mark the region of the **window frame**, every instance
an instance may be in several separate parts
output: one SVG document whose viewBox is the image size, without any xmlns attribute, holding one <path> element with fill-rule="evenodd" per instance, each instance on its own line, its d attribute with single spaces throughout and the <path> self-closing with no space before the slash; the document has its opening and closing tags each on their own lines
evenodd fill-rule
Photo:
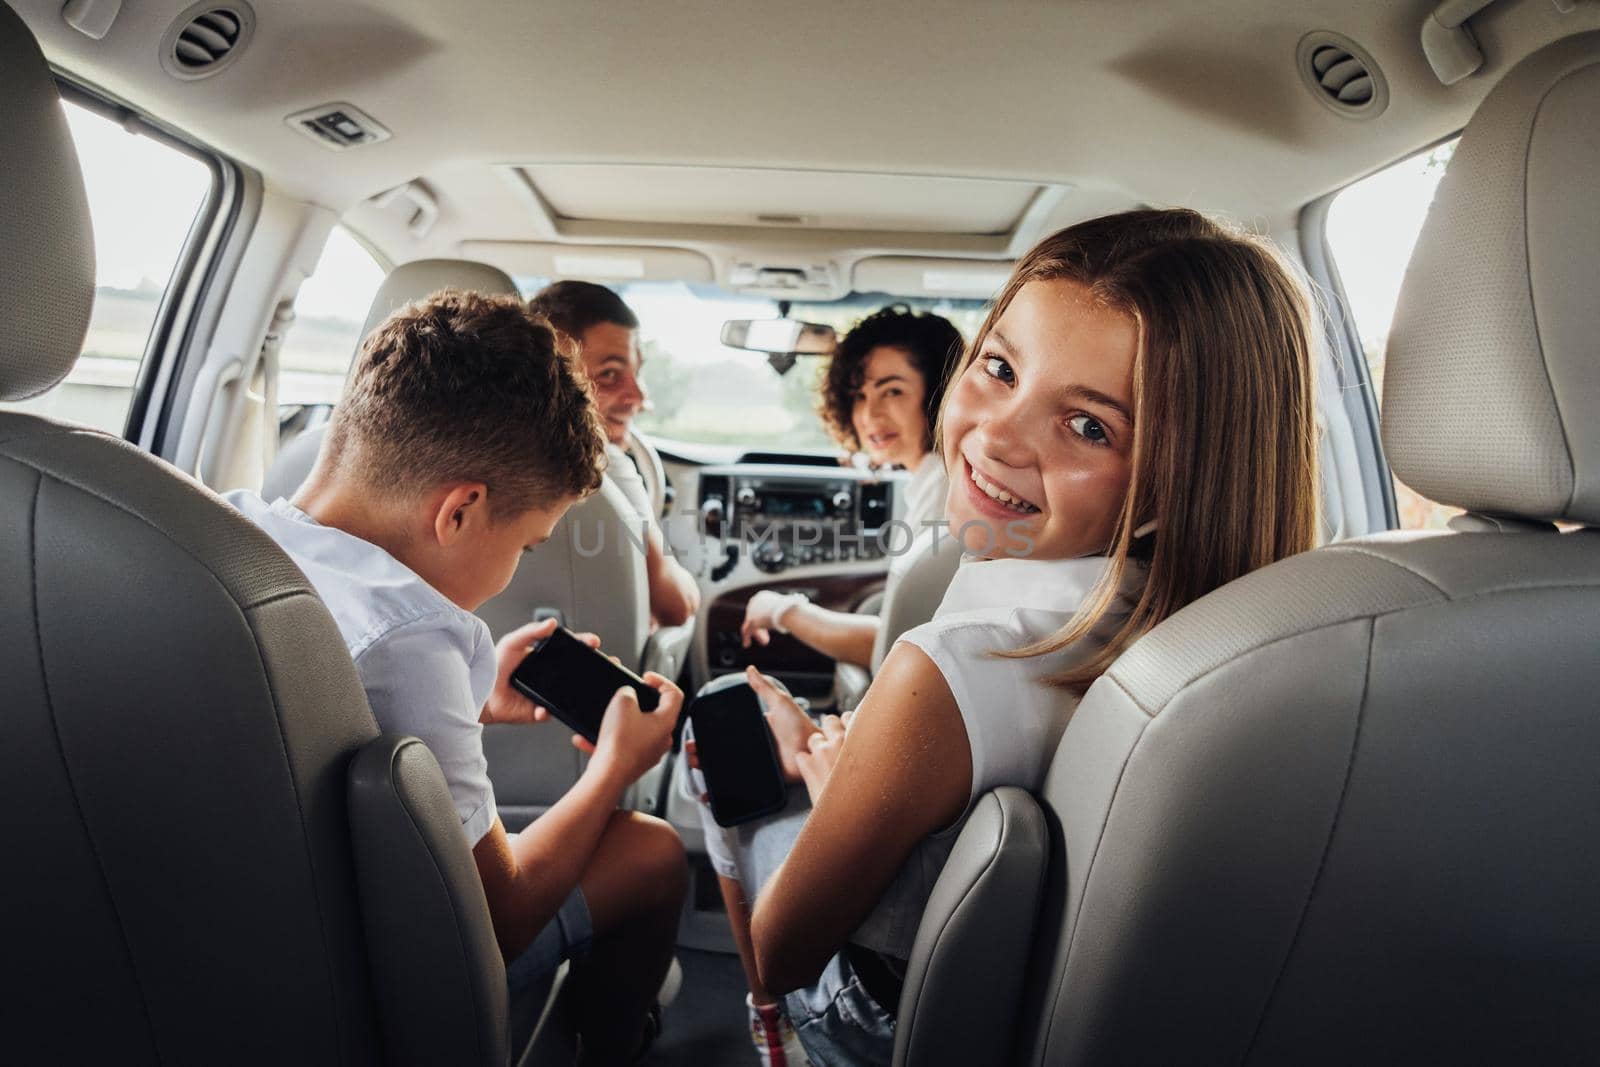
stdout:
<svg viewBox="0 0 1600 1067">
<path fill-rule="evenodd" d="M 202 163 L 210 174 L 210 186 L 189 227 L 161 296 L 136 371 L 122 438 L 142 448 L 151 449 L 171 407 L 172 385 L 178 378 L 177 364 L 195 336 L 196 310 L 216 275 L 220 248 L 225 247 L 240 214 L 241 173 L 238 165 L 208 146 L 152 118 L 129 105 L 54 68 L 53 73 L 62 103 L 75 105 Z"/>
<path fill-rule="evenodd" d="M 1392 530 L 1399 528 L 1399 514 L 1392 473 L 1382 442 L 1378 400 L 1348 299 L 1326 236 L 1327 215 L 1335 197 L 1366 176 L 1362 176 L 1305 205 L 1300 216 L 1299 235 L 1303 266 L 1316 288 L 1329 299 L 1316 301 L 1324 326 L 1323 333 L 1332 349 L 1341 377 L 1336 384 L 1353 428 L 1360 427 L 1356 440 L 1367 507 L 1375 531 L 1380 516 L 1383 529 Z"/>
<path fill-rule="evenodd" d="M 378 286 L 361 317 L 363 321 L 371 312 L 372 303 L 395 268 L 395 263 L 364 235 L 352 228 L 341 215 L 334 220 L 318 252 L 319 261 L 336 231 L 343 231 L 357 247 L 370 256 L 381 275 Z M 349 365 L 345 368 L 343 379 L 347 386 L 364 336 L 359 332 L 352 347 Z M 282 354 L 292 336 L 295 320 L 286 329 L 283 343 L 280 347 L 278 365 L 275 372 L 278 376 L 280 390 L 283 371 Z M 301 280 L 295 292 L 292 307 L 298 317 L 298 301 L 305 286 L 316 275 L 314 269 Z M 279 398 L 276 410 L 281 413 L 285 405 Z M 325 405 L 297 405 L 303 407 Z"/>
<path fill-rule="evenodd" d="M 1351 382 L 1341 382 L 1347 405 L 1360 404 L 1366 411 L 1365 419 L 1370 431 L 1371 454 L 1362 448 L 1363 481 L 1366 483 L 1368 459 L 1376 463 L 1383 476 L 1375 479 L 1382 496 L 1388 530 L 1402 530 L 1395 476 L 1382 444 L 1380 407 L 1359 333 L 1326 233 L 1328 215 L 1335 199 L 1347 190 L 1376 175 L 1449 142 L 1459 140 L 1465 128 L 1456 128 L 1444 135 L 1409 150 L 1356 177 L 1306 205 L 1301 214 L 1300 234 L 1307 271 L 1333 298 L 1334 307 L 1325 310 L 1330 319 L 1336 311 L 1338 330 L 1328 329 L 1329 341 L 1338 345 L 1341 365 L 1355 370 Z"/>
</svg>

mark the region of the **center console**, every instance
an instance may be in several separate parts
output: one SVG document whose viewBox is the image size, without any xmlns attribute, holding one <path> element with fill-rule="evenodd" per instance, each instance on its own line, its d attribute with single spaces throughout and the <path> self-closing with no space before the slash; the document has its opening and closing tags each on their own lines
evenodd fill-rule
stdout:
<svg viewBox="0 0 1600 1067">
<path fill-rule="evenodd" d="M 887 553 L 882 537 L 892 516 L 893 484 L 852 469 L 820 469 L 816 467 L 740 466 L 702 469 L 699 479 L 699 511 L 702 534 L 721 545 L 726 556 L 728 548 L 747 553 L 750 561 L 764 573 L 777 574 L 801 565 L 882 559 Z"/>
<path fill-rule="evenodd" d="M 832 660 L 791 637 L 773 633 L 770 644 L 744 647 L 739 631 L 747 600 L 760 589 L 803 593 L 816 605 L 839 611 L 853 611 L 882 586 L 890 557 L 907 539 L 905 525 L 893 522 L 898 476 L 884 477 L 855 468 L 743 463 L 698 468 L 694 487 L 698 539 L 703 548 L 702 589 L 705 595 L 704 622 L 694 654 L 703 679 L 750 665 L 781 678 L 797 692 L 821 702 L 831 693 L 834 666 Z"/>
</svg>

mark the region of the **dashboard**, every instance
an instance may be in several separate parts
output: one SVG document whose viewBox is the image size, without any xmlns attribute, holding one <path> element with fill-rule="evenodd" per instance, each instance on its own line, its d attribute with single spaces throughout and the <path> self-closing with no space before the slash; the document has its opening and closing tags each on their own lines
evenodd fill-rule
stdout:
<svg viewBox="0 0 1600 1067">
<path fill-rule="evenodd" d="M 832 469 L 775 466 L 705 467 L 699 476 L 699 511 L 702 535 L 715 541 L 721 549 L 721 566 L 728 566 L 733 552 L 748 553 L 752 563 L 764 573 L 777 574 L 800 565 L 883 558 L 888 550 L 882 537 L 892 516 L 893 484 L 847 468 Z"/>
<path fill-rule="evenodd" d="M 837 611 L 855 611 L 883 588 L 890 556 L 909 533 L 895 521 L 903 475 L 888 475 L 846 467 L 775 463 L 680 465 L 667 461 L 681 504 L 694 501 L 669 522 L 668 541 L 693 547 L 679 558 L 698 575 L 704 601 L 690 655 L 696 684 L 749 665 L 780 678 L 796 693 L 824 702 L 832 691 L 834 662 L 788 636 L 774 634 L 770 645 L 744 648 L 738 635 L 746 601 L 761 588 L 802 592 L 815 603 Z"/>
</svg>

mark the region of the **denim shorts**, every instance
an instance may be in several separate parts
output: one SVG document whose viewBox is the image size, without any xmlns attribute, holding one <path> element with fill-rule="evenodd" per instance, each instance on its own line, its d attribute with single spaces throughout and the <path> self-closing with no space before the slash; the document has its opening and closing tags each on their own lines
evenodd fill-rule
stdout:
<svg viewBox="0 0 1600 1067">
<path fill-rule="evenodd" d="M 593 936 L 592 919 L 580 887 L 574 887 L 554 917 L 542 928 L 533 941 L 507 968 L 508 990 L 513 997 L 520 991 L 546 979 L 555 972 L 564 960 L 583 958 L 589 951 Z"/>
<path fill-rule="evenodd" d="M 856 1067 L 891 1063 L 895 1041 L 895 1017 L 869 995 L 848 960 L 841 954 L 835 954 L 814 985 L 788 993 L 783 997 L 786 1014 L 814 1067 Z"/>
</svg>

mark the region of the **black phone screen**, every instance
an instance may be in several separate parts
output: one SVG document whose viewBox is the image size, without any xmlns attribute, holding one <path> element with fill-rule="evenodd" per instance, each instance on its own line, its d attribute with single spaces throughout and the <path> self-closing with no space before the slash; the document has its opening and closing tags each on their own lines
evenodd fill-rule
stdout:
<svg viewBox="0 0 1600 1067">
<path fill-rule="evenodd" d="M 690 711 L 698 758 L 713 816 L 720 826 L 733 826 L 781 809 L 787 800 L 787 792 L 768 725 L 754 691 L 746 684 L 739 684 L 697 697 Z"/>
<path fill-rule="evenodd" d="M 514 671 L 510 680 L 512 685 L 535 702 L 545 707 L 557 718 L 592 743 L 597 740 L 605 709 L 618 689 L 625 685 L 635 688 L 642 711 L 655 711 L 661 694 L 632 672 L 620 667 L 598 651 L 590 648 L 564 627 L 558 627 L 551 635 L 535 646 Z"/>
</svg>

